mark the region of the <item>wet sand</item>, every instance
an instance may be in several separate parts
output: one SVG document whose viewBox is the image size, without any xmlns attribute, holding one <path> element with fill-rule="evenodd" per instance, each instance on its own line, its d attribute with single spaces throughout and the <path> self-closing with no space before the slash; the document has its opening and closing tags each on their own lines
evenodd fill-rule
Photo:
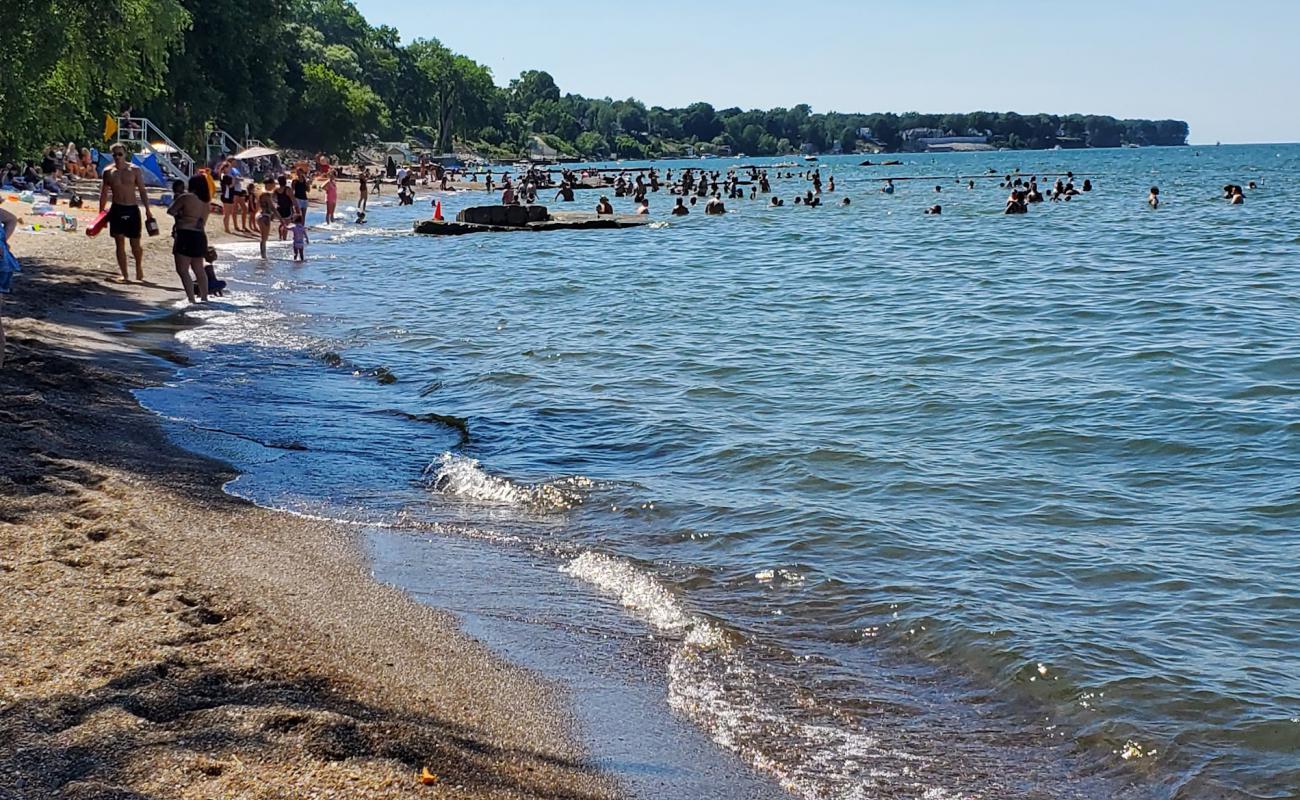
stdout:
<svg viewBox="0 0 1300 800">
<path fill-rule="evenodd" d="M 1 308 L 9 337 L 6 364 L 0 368 L 0 674 L 0 794 L 6 798 L 286 798 L 323 797 L 610 798 L 621 792 L 611 779 L 595 771 L 577 743 L 566 698 L 555 686 L 502 660 L 459 631 L 455 620 L 373 580 L 352 529 L 260 509 L 221 492 L 229 467 L 174 447 L 129 391 L 168 376 L 163 364 L 114 328 L 183 300 L 164 236 L 147 241 L 145 285 L 116 283 L 111 239 L 59 232 L 17 234 L 12 245 L 25 267 Z M 430 786 L 416 779 L 424 767 L 438 777 Z"/>
</svg>

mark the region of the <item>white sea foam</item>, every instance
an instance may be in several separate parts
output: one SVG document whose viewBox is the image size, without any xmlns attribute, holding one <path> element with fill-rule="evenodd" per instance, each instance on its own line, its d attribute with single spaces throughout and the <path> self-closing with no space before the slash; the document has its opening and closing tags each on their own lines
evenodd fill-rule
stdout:
<svg viewBox="0 0 1300 800">
<path fill-rule="evenodd" d="M 593 485 L 590 479 L 580 476 L 574 476 L 537 484 L 520 484 L 485 471 L 478 460 L 449 453 L 444 453 L 425 470 L 428 488 L 447 496 L 479 503 L 513 506 L 534 511 L 560 511 L 572 508 L 583 503 L 587 492 Z"/>
<path fill-rule="evenodd" d="M 900 773 L 912 774 L 906 764 L 916 757 L 885 746 L 871 734 L 833 725 L 800 721 L 780 710 L 782 693 L 789 694 L 778 679 L 755 667 L 738 639 L 716 622 L 690 611 L 679 597 L 647 571 L 625 559 L 588 551 L 570 560 L 560 570 L 610 595 L 660 633 L 678 638 L 678 645 L 669 660 L 667 675 L 669 704 L 704 728 L 717 744 L 737 754 L 756 768 L 771 773 L 785 789 L 807 800 L 863 800 L 876 796 L 873 787 L 897 786 Z M 955 797 L 942 787 L 917 787 L 917 796 L 944 798 Z"/>
</svg>

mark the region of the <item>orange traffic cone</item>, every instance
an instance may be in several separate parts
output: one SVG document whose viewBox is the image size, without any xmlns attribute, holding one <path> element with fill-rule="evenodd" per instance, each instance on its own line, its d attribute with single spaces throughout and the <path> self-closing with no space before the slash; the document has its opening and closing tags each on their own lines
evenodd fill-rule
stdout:
<svg viewBox="0 0 1300 800">
<path fill-rule="evenodd" d="M 441 203 L 439 200 L 435 200 L 435 205 L 433 219 L 435 221 L 443 221 L 443 217 L 441 207 Z"/>
</svg>

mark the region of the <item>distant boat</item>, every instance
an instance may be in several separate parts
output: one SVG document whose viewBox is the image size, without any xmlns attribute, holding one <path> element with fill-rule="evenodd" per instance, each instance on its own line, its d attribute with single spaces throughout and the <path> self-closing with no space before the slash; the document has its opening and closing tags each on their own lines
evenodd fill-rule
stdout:
<svg viewBox="0 0 1300 800">
<path fill-rule="evenodd" d="M 1126 148 L 1139 148 L 1140 146 L 1139 144 L 1133 143 L 1130 142 L 1123 145 Z"/>
<path fill-rule="evenodd" d="M 818 157 L 813 155 L 806 155 L 802 158 L 806 161 L 812 162 L 813 161 L 818 161 Z"/>
</svg>

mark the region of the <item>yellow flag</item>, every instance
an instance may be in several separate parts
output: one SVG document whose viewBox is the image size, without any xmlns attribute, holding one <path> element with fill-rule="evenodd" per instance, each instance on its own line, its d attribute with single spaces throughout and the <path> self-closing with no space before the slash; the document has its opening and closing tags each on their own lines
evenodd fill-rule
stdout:
<svg viewBox="0 0 1300 800">
<path fill-rule="evenodd" d="M 114 117 L 106 114 L 104 129 L 104 141 L 110 141 L 118 131 L 118 126 Z"/>
</svg>

